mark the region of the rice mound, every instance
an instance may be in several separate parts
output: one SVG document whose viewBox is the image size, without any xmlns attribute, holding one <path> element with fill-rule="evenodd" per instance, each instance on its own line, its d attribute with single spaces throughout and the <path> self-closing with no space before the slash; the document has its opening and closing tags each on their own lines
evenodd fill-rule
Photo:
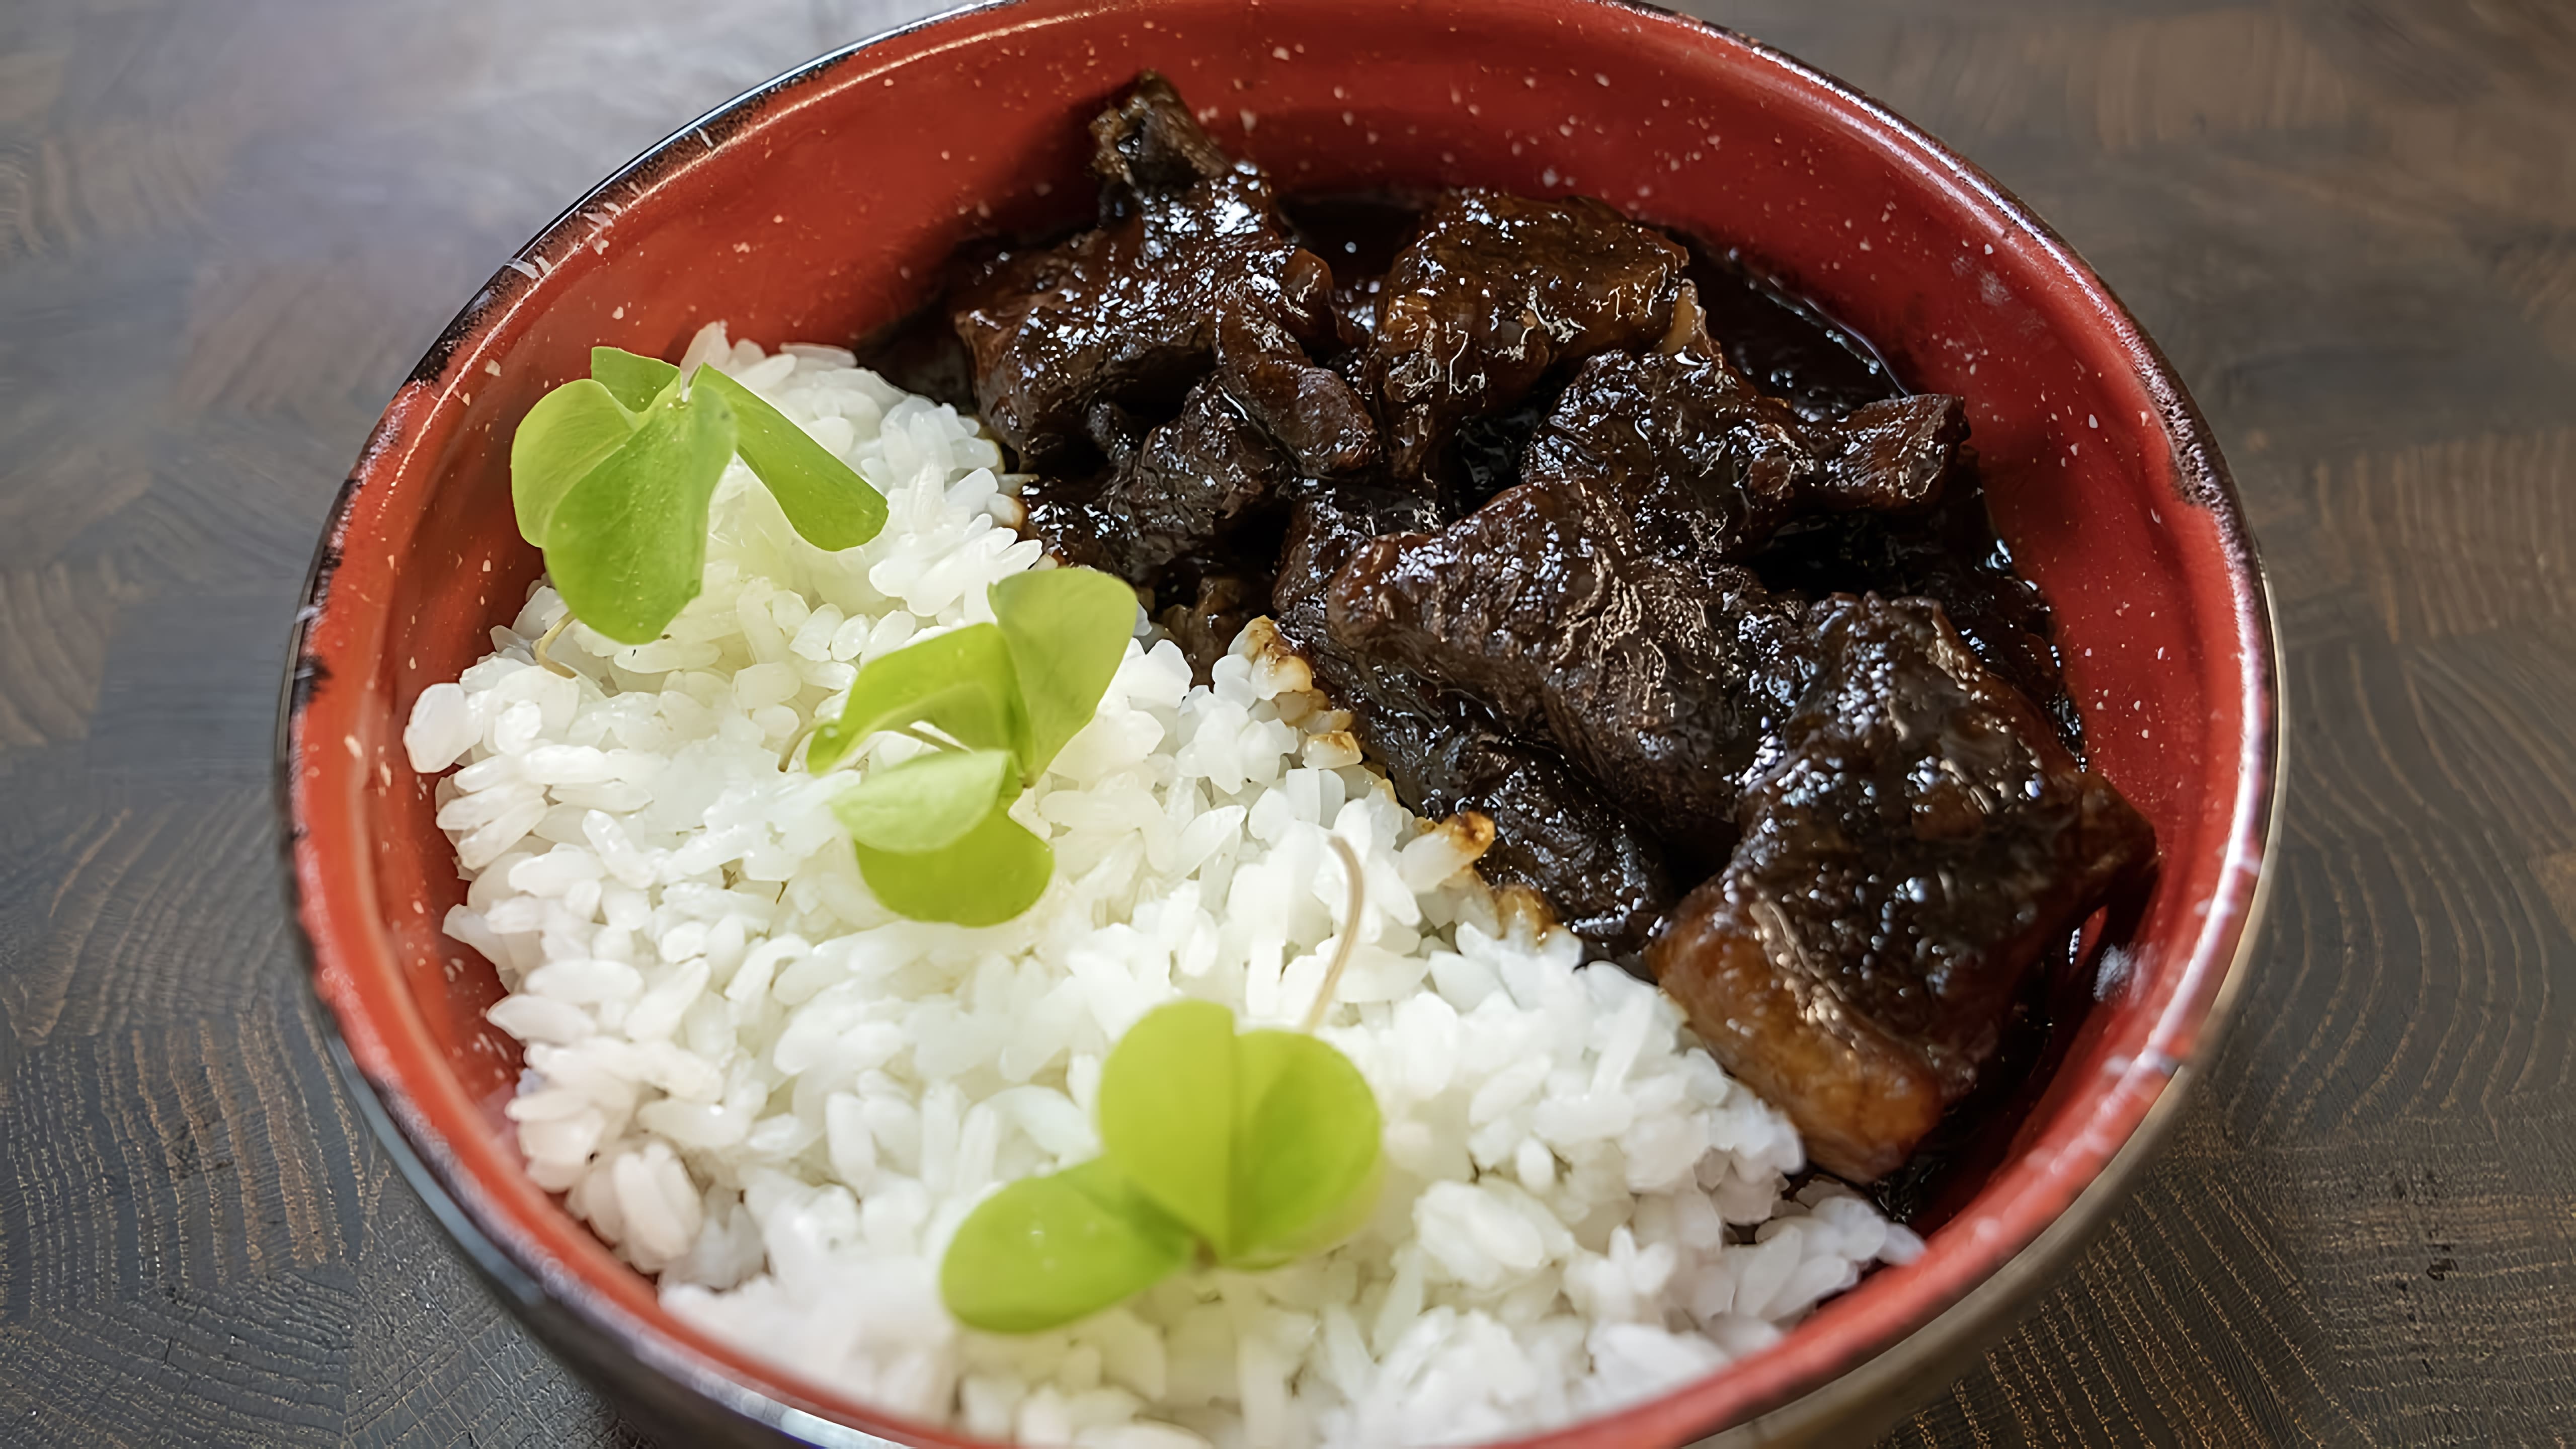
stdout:
<svg viewBox="0 0 2576 1449">
<path fill-rule="evenodd" d="M 814 718 L 835 714 L 859 665 L 937 630 L 990 618 L 987 585 L 1043 561 L 1017 533 L 1016 481 L 973 419 L 893 387 L 833 347 L 728 345 L 719 324 L 690 347 L 772 402 L 887 495 L 891 519 L 879 539 L 836 555 L 806 545 L 739 461 L 717 491 L 704 589 L 656 643 L 624 648 L 573 623 L 549 649 L 578 679 L 540 668 L 530 650 L 564 608 L 541 583 L 487 658 L 416 699 L 404 743 L 435 795 L 470 890 L 445 930 L 491 959 L 510 993 L 488 1016 L 527 1048 L 520 1092 L 508 1106 L 531 1174 L 638 1270 L 656 1276 L 669 1309 L 750 1352 L 896 1412 L 994 1438 L 1105 1449 L 1457 1443 L 1521 1433 L 1632 1403 L 1760 1348 L 1874 1261 L 1904 1262 L 1921 1242 L 1836 1183 L 1786 1190 L 1804 1155 L 1791 1124 L 1715 1065 L 1669 1001 L 1473 874 L 1473 833 L 1410 816 L 1265 620 L 1252 626 L 1200 687 L 1174 644 L 1144 629 L 1097 712 L 1012 813 L 1054 846 L 1060 868 L 1040 904 L 1010 924 L 980 930 L 898 919 L 871 898 L 828 802 L 855 775 L 780 771 L 780 755 Z M 964 1214 L 999 1184 L 1096 1156 L 1093 1101 L 1104 1053 L 1139 1015 L 1178 996 L 1226 1003 L 1246 1026 L 1298 1024 L 1338 943 L 1347 886 L 1330 835 L 1364 862 L 1365 902 L 1354 958 L 1320 1034 L 1358 1063 L 1384 1108 L 1387 1186 L 1371 1224 L 1336 1251 L 1263 1275 L 1198 1269 L 1063 1330 L 1012 1338 L 963 1329 L 936 1291 L 939 1256 Z M 895 763 L 926 746 L 881 736 L 858 768 Z"/>
</svg>

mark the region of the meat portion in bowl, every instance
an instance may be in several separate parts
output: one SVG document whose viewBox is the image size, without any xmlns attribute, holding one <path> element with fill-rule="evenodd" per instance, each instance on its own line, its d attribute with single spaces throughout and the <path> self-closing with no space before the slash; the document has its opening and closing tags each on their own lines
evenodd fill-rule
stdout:
<svg viewBox="0 0 2576 1449">
<path fill-rule="evenodd" d="M 1034 474 L 1027 526 L 1062 558 L 1116 571 L 1164 603 L 1178 638 L 1217 640 L 1264 599 L 1411 809 L 1492 820 L 1487 878 L 1532 889 L 1598 953 L 1654 971 L 1722 1061 L 1791 1113 L 1818 1164 L 1860 1182 L 1890 1174 L 1979 1081 L 2042 958 L 2155 852 L 2146 821 L 2081 760 L 2043 605 L 1986 523 L 1961 399 L 1901 393 L 1866 350 L 1719 261 L 1594 201 L 1463 190 L 1373 212 L 1384 271 L 1335 266 L 1257 168 L 1228 160 L 1168 84 L 1151 74 L 1093 125 L 1100 224 L 1056 246 L 999 253 L 949 301 L 984 416 Z"/>
</svg>

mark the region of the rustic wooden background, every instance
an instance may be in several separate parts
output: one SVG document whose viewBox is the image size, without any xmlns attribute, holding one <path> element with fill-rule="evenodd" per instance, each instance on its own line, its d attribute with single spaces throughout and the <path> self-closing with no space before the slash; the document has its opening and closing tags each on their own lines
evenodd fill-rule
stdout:
<svg viewBox="0 0 2576 1449">
<path fill-rule="evenodd" d="M 1893 1437 L 1892 1444 L 2565 1444 L 2576 1419 L 2576 5 L 2564 0 L 1710 0 L 1700 7 L 1845 76 L 1964 149 L 2048 215 L 2131 303 L 2192 383 L 2233 459 L 2270 564 L 2286 638 L 2293 776 L 2272 921 L 2232 1037 L 2171 1148 L 2104 1239 L 2022 1328 Z M 381 404 L 462 298 L 579 189 L 696 112 L 800 60 L 912 13 L 917 0 L 452 0 L 12 0 L 0 6 L 0 1440 L 12 1445 L 599 1445 L 637 1442 L 488 1303 L 363 1136 L 320 1055 L 279 901 L 268 788 L 271 717 L 283 633 L 323 510 Z"/>
</svg>

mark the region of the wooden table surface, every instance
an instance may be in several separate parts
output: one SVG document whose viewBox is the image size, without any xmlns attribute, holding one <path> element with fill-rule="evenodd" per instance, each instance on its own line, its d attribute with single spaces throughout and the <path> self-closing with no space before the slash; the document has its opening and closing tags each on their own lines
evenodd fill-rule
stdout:
<svg viewBox="0 0 2576 1449">
<path fill-rule="evenodd" d="M 2565 0 L 1713 0 L 1699 7 L 1842 75 L 1960 147 L 2047 215 L 2127 299 L 2192 384 L 2234 463 L 2270 568 L 2285 638 L 2292 777 L 2271 919 L 2231 1035 L 2169 1149 L 2103 1239 L 2019 1330 L 1893 1437 L 1892 1444 L 2564 1444 L 2576 1430 L 2576 7 Z M 461 300 L 582 187 L 692 115 L 787 66 L 913 13 L 912 0 L 451 0 L 11 0 L 0 19 L 0 1434 L 6 1445 L 599 1445 L 637 1442 L 488 1302 L 366 1139 L 323 1059 L 280 900 L 269 797 L 271 721 L 284 632 L 324 509 L 384 400 Z"/>
</svg>

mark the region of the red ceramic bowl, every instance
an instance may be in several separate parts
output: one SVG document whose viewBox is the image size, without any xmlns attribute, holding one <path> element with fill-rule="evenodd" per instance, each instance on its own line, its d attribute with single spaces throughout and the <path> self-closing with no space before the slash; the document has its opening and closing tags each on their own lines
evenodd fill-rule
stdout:
<svg viewBox="0 0 2576 1449">
<path fill-rule="evenodd" d="M 669 356 L 707 320 L 763 341 L 856 339 L 919 305 L 950 248 L 978 232 L 1067 222 L 1088 210 L 1081 123 L 1141 68 L 1158 68 L 1216 116 L 1221 137 L 1300 192 L 1480 184 L 1545 196 L 1577 191 L 1747 255 L 1879 346 L 1912 388 L 1965 395 L 1999 530 L 2052 601 L 2093 760 L 2155 821 L 2163 866 L 2064 1049 L 1947 1201 L 1920 1261 L 1877 1273 L 1763 1353 L 1654 1401 L 1530 1441 L 1552 1445 L 1665 1444 L 1728 1428 L 1742 1441 L 1852 1434 L 1908 1408 L 2074 1253 L 2170 1118 L 2192 1064 L 2205 1058 L 2256 918 L 2277 768 L 2278 718 L 2267 604 L 2240 506 L 2208 432 L 2164 360 L 2084 262 L 1984 174 L 1864 97 L 1754 42 L 1683 18 L 1599 0 L 1022 0 L 941 17 L 824 58 L 721 108 L 649 152 L 567 211 L 469 303 L 397 395 L 334 507 L 297 631 L 280 766 L 296 904 L 355 1097 L 444 1225 L 538 1334 L 660 1429 L 691 1441 L 958 1443 L 763 1365 L 664 1314 L 652 1290 L 525 1177 L 502 1109 L 519 1070 L 518 1048 L 481 1017 L 500 990 L 490 966 L 438 931 L 462 891 L 425 782 L 407 769 L 398 738 L 412 698 L 481 655 L 540 567 L 513 528 L 504 460 L 514 422 L 548 387 L 583 373 L 594 342 Z"/>
</svg>

